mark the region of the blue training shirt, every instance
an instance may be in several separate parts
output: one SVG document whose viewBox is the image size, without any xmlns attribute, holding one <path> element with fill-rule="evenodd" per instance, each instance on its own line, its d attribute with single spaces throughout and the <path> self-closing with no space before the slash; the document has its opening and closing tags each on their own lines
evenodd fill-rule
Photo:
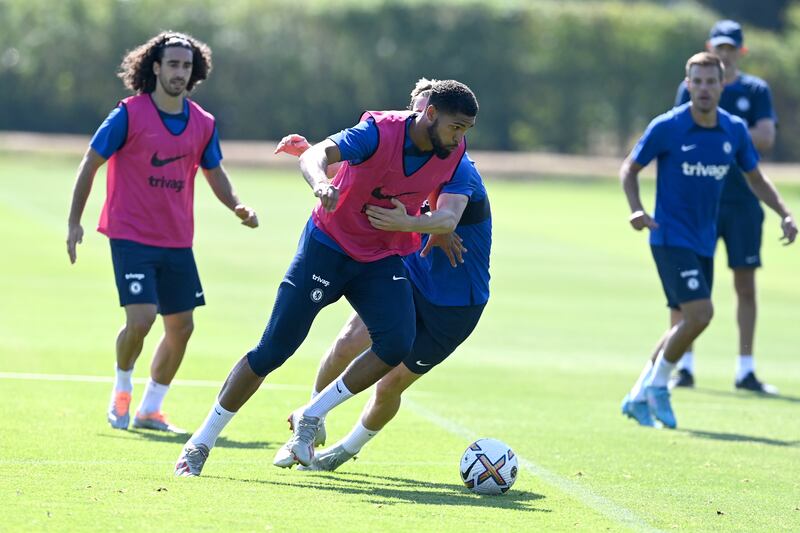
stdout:
<svg viewBox="0 0 800 533">
<path fill-rule="evenodd" d="M 123 105 L 117 105 L 109 114 L 95 133 L 89 145 L 105 159 L 110 158 L 116 151 L 120 149 L 126 140 L 128 129 L 128 115 L 127 108 Z M 200 164 L 205 169 L 209 170 L 219 167 L 222 157 L 217 129 L 215 125 L 212 136 L 203 153 Z M 181 114 L 169 114 L 159 110 L 158 111 L 164 124 L 173 135 L 178 135 L 183 132 L 189 119 L 189 103 L 184 98 L 184 108 Z"/>
<path fill-rule="evenodd" d="M 773 107 L 770 89 L 767 83 L 760 78 L 742 73 L 733 83 L 725 86 L 720 99 L 719 107 L 731 114 L 740 117 L 746 121 L 748 128 L 752 128 L 760 120 L 767 118 L 777 121 L 777 116 Z M 739 168 L 734 166 L 725 182 L 721 199 L 721 203 L 732 203 L 749 201 L 757 203 L 758 199 L 753 194 Z M 679 106 L 690 101 L 690 96 L 684 80 L 678 88 L 675 105 Z"/>
<path fill-rule="evenodd" d="M 731 166 L 737 163 L 744 172 L 752 171 L 758 164 L 758 156 L 744 121 L 718 108 L 718 123 L 716 127 L 706 128 L 697 125 L 691 115 L 690 104 L 685 104 L 655 117 L 631 153 L 631 159 L 644 167 L 653 159 L 657 157 L 656 203 L 654 217 L 660 227 L 650 232 L 651 245 L 686 247 L 705 257 L 713 257 L 717 238 L 717 219 L 721 194 L 725 178 Z"/>
<path fill-rule="evenodd" d="M 456 229 L 468 251 L 464 256 L 465 263 L 453 269 L 442 249 L 434 248 L 427 258 L 419 257 L 419 251 L 404 258 L 412 282 L 424 297 L 434 305 L 447 306 L 464 306 L 485 304 L 489 296 L 489 259 L 491 247 L 491 217 L 474 224 L 459 224 Z M 355 164 L 367 160 L 378 148 L 378 131 L 372 119 L 368 118 L 355 126 L 344 130 L 330 137 L 338 146 L 343 159 Z M 482 179 L 472 160 L 465 153 L 450 181 L 443 185 L 441 192 L 466 195 L 469 199 L 467 210 L 472 206 L 482 206 L 488 199 Z M 407 172 L 413 173 L 429 160 L 433 153 L 419 151 L 413 144 L 408 134 L 411 118 L 406 121 L 406 133 L 404 147 L 404 165 Z M 423 248 L 429 236 L 423 235 Z"/>
<path fill-rule="evenodd" d="M 438 306 L 463 306 L 485 304 L 489 298 L 489 272 L 492 237 L 492 222 L 491 217 L 476 223 L 468 223 L 462 215 L 462 220 L 457 226 L 455 231 L 463 239 L 463 243 L 468 251 L 464 255 L 464 263 L 453 268 L 443 251 L 435 247 L 427 257 L 421 257 L 419 251 L 404 258 L 412 282 L 428 301 Z M 482 207 L 484 202 L 488 202 L 488 197 L 481 177 L 473 161 L 466 154 L 459 165 L 459 171 L 469 172 L 470 178 L 470 187 L 469 202 L 465 210 L 465 215 L 473 208 Z M 429 235 L 423 235 L 422 242 L 423 249 L 429 238 Z M 442 193 L 452 193 L 447 184 L 442 189 Z"/>
</svg>

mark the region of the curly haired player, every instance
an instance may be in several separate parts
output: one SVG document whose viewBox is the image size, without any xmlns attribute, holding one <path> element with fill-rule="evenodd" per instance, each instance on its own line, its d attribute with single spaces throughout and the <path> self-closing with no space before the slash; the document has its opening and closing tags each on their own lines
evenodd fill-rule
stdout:
<svg viewBox="0 0 800 533">
<path fill-rule="evenodd" d="M 71 263 L 75 263 L 77 244 L 81 243 L 84 232 L 80 222 L 97 170 L 108 160 L 107 195 L 97 229 L 109 238 L 120 304 L 124 308 L 126 320 L 118 335 L 116 345 L 116 376 L 107 418 L 113 428 L 128 429 L 133 367 L 157 314 L 162 314 L 165 332 L 157 346 L 151 366 L 150 379 L 133 421 L 133 427 L 179 433 L 184 431 L 169 423 L 161 409 L 163 399 L 178 369 L 193 329 L 193 309 L 206 303 L 192 251 L 194 179 L 199 166 L 219 200 L 236 214 L 246 226 L 254 228 L 258 223 L 255 212 L 240 202 L 221 163 L 222 156 L 214 117 L 186 96 L 193 88 L 207 78 L 211 70 L 211 49 L 186 33 L 162 32 L 128 53 L 122 62 L 119 76 L 134 95 L 123 99 L 111 112 L 96 132 L 78 170 L 68 222 L 67 249 Z"/>
</svg>

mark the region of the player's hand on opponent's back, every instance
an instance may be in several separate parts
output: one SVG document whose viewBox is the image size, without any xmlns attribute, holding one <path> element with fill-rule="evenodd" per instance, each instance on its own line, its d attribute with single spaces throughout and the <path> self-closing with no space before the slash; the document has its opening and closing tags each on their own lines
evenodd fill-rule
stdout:
<svg viewBox="0 0 800 533">
<path fill-rule="evenodd" d="M 255 228 L 258 227 L 258 221 L 256 213 L 254 210 L 243 204 L 237 204 L 234 209 L 236 216 L 242 220 L 242 224 L 251 228 Z"/>
<path fill-rule="evenodd" d="M 335 209 L 338 202 L 339 192 L 338 188 L 334 185 L 328 182 L 320 183 L 313 189 L 314 195 L 319 199 L 324 209 L 329 212 L 333 211 Z"/>
<path fill-rule="evenodd" d="M 456 232 L 444 234 L 430 234 L 428 239 L 420 254 L 421 257 L 426 257 L 434 247 L 440 247 L 447 257 L 452 267 L 457 267 L 459 263 L 464 263 L 463 256 L 468 250 L 463 244 L 462 239 Z"/>
<path fill-rule="evenodd" d="M 284 136 L 278 144 L 273 154 L 277 154 L 282 152 L 290 155 L 298 157 L 301 155 L 311 146 L 307 139 L 301 135 L 295 133 Z"/>
<path fill-rule="evenodd" d="M 788 215 L 782 219 L 781 224 L 783 235 L 780 240 L 784 242 L 784 246 L 791 244 L 794 242 L 798 234 L 798 228 L 792 216 Z"/>
<path fill-rule="evenodd" d="M 68 233 L 66 242 L 67 246 L 67 251 L 70 259 L 70 263 L 73 264 L 76 262 L 77 256 L 76 250 L 77 244 L 82 243 L 82 239 L 84 231 L 80 224 L 74 224 L 70 223 L 68 226 Z"/>
<path fill-rule="evenodd" d="M 644 211 L 640 210 L 632 213 L 629 218 L 629 221 L 631 225 L 635 230 L 640 231 L 647 227 L 652 230 L 658 228 L 659 226 L 651 216 Z"/>
</svg>

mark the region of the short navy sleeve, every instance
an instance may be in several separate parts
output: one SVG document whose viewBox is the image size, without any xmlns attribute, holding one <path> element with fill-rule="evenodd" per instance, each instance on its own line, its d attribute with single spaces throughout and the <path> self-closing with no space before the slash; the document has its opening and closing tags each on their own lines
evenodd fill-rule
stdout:
<svg viewBox="0 0 800 533">
<path fill-rule="evenodd" d="M 340 151 L 342 160 L 347 161 L 353 164 L 357 164 L 366 160 L 374 154 L 378 147 L 379 137 L 378 129 L 371 117 L 354 126 L 343 130 L 329 137 L 338 147 Z"/>
<path fill-rule="evenodd" d="M 772 103 L 771 93 L 768 86 L 765 83 L 757 87 L 753 93 L 752 103 L 753 109 L 753 124 L 762 119 L 766 118 L 771 119 L 777 122 L 777 118 Z"/>
<path fill-rule="evenodd" d="M 690 101 L 690 95 L 685 80 L 683 80 L 679 86 L 677 90 L 675 101 L 675 107 L 679 106 Z"/>
<path fill-rule="evenodd" d="M 453 194 L 462 194 L 471 197 L 475 189 L 474 185 L 478 180 L 474 179 L 477 170 L 474 165 L 465 152 L 462 157 L 451 180 L 445 183 L 441 190 L 442 193 Z"/>
<path fill-rule="evenodd" d="M 635 162 L 644 167 L 665 150 L 668 125 L 664 122 L 662 118 L 658 117 L 652 121 L 632 151 L 630 157 Z"/>
<path fill-rule="evenodd" d="M 112 110 L 97 130 L 91 140 L 90 147 L 106 159 L 110 158 L 124 143 L 127 137 L 128 121 L 127 109 L 124 105 L 120 105 Z"/>
<path fill-rule="evenodd" d="M 744 122 L 735 122 L 733 125 L 740 140 L 738 149 L 736 155 L 736 161 L 741 170 L 746 173 L 752 171 L 758 165 L 759 157 L 748 130 Z"/>
<path fill-rule="evenodd" d="M 201 160 L 201 165 L 203 169 L 210 170 L 216 168 L 220 165 L 222 158 L 223 160 L 219 138 L 218 131 L 215 124 L 212 136 L 205 148 Z"/>
</svg>

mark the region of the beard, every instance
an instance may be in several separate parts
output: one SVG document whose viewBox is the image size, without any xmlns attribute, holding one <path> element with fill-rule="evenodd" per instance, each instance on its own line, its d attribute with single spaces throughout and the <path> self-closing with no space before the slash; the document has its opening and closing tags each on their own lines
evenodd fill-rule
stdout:
<svg viewBox="0 0 800 533">
<path fill-rule="evenodd" d="M 436 129 L 438 125 L 438 118 L 427 128 L 427 132 L 430 138 L 433 148 L 434 155 L 440 159 L 445 159 L 455 150 L 456 146 L 447 145 L 443 142 Z"/>
<path fill-rule="evenodd" d="M 163 89 L 169 96 L 173 97 L 177 97 L 183 94 L 186 87 L 185 83 L 180 84 L 180 88 L 178 89 L 174 88 L 172 84 L 173 79 L 168 82 L 159 76 L 158 80 Z"/>
</svg>

